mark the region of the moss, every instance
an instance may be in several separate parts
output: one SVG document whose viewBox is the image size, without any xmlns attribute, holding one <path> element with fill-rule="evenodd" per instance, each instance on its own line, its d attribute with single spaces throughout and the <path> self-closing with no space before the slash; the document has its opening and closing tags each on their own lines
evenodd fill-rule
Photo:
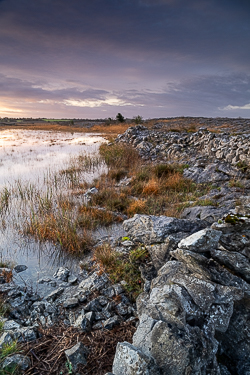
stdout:
<svg viewBox="0 0 250 375">
<path fill-rule="evenodd" d="M 225 219 L 224 218 L 225 223 L 229 223 L 235 225 L 238 221 L 239 223 L 239 219 L 236 215 L 232 215 L 228 214 Z"/>
</svg>

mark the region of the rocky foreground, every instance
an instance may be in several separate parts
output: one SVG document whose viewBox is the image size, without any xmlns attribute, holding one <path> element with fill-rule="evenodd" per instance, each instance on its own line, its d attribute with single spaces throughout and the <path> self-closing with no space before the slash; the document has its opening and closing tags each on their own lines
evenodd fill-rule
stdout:
<svg viewBox="0 0 250 375">
<path fill-rule="evenodd" d="M 119 136 L 117 141 L 131 144 L 138 149 L 142 158 L 156 162 L 180 162 L 187 165 L 183 175 L 199 183 L 212 183 L 213 187 L 207 196 L 202 197 L 203 201 L 209 200 L 209 204 L 185 208 L 180 219 L 163 216 L 136 215 L 122 223 L 129 239 L 125 241 L 113 241 L 112 246 L 118 251 L 129 251 L 140 244 L 146 247 L 152 260 L 140 269 L 145 291 L 138 296 L 135 306 L 127 297 L 123 283 L 112 285 L 107 275 L 97 270 L 89 272 L 84 270 L 78 275 L 71 275 L 69 270 L 61 267 L 52 280 L 40 280 L 40 283 L 52 284 L 54 290 L 43 297 L 10 283 L 3 284 L 1 290 L 7 292 L 7 300 L 12 308 L 8 319 L 4 320 L 4 331 L 0 338 L 0 346 L 13 340 L 30 341 L 37 339 L 40 326 L 51 326 L 61 319 L 66 326 L 72 326 L 83 332 L 90 332 L 94 330 L 111 330 L 120 324 L 133 322 L 136 326 L 132 343 L 118 342 L 111 374 L 117 375 L 243 375 L 250 374 L 250 175 L 249 171 L 250 157 L 250 136 L 212 133 L 203 128 L 195 133 L 164 132 L 160 126 L 151 130 L 139 125 Z M 78 365 L 85 365 L 88 360 L 88 350 L 81 342 L 66 351 L 65 355 L 76 374 Z M 16 360 L 24 371 L 31 366 L 30 358 L 19 356 Z M 3 279 L 8 271 L 4 270 Z"/>
</svg>

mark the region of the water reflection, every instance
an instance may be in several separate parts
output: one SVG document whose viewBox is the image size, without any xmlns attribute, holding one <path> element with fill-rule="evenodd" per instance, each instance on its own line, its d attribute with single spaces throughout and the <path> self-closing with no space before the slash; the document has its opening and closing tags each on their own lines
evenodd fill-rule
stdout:
<svg viewBox="0 0 250 375">
<path fill-rule="evenodd" d="M 5 187 L 9 188 L 15 186 L 17 190 L 22 186 L 26 186 L 25 191 L 32 194 L 36 186 L 45 187 L 47 181 L 59 171 L 70 166 L 70 160 L 78 155 L 94 155 L 98 153 L 98 149 L 101 143 L 106 140 L 96 134 L 70 133 L 27 130 L 0 130 L 0 191 Z M 22 203 L 20 198 L 14 198 L 8 208 L 6 214 L 0 216 L 0 253 L 3 259 L 8 259 L 18 264 L 24 264 L 28 266 L 27 270 L 20 274 L 19 283 L 22 277 L 27 283 L 35 283 L 37 279 L 46 276 L 52 276 L 58 266 L 65 265 L 69 267 L 74 271 L 78 266 L 78 262 L 73 258 L 62 255 L 58 248 L 50 243 L 41 244 L 21 235 L 18 229 L 18 220 L 22 220 Z M 102 165 L 102 169 L 87 170 L 81 178 L 89 182 L 106 169 Z M 12 222 L 15 216 L 16 223 Z"/>
</svg>

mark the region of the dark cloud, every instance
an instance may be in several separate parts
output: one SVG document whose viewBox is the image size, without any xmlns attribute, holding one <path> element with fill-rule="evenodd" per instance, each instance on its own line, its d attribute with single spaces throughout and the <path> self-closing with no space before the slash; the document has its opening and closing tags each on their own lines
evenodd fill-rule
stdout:
<svg viewBox="0 0 250 375">
<path fill-rule="evenodd" d="M 112 100 L 107 98 L 115 93 L 120 97 L 122 92 L 131 94 L 122 103 L 138 104 L 139 108 L 146 103 L 153 108 L 154 97 L 165 105 L 164 99 L 174 102 L 169 107 L 174 108 L 174 103 L 184 106 L 186 111 L 195 107 L 195 100 L 205 110 L 212 114 L 224 104 L 216 105 L 220 97 L 224 96 L 225 106 L 234 103 L 247 101 L 248 92 L 240 93 L 237 89 L 241 77 L 250 75 L 250 51 L 249 47 L 250 33 L 250 2 L 243 0 L 122 0 L 94 0 L 90 2 L 75 0 L 12 0 L 4 1 L 0 0 L 0 67 L 3 75 L 0 80 L 0 97 L 5 98 L 20 94 L 31 99 L 56 103 L 63 106 L 62 101 L 72 99 L 71 103 L 79 104 L 85 100 L 99 100 L 98 109 L 110 110 Z M 235 88 L 230 91 L 224 89 L 229 86 Z M 127 105 L 129 111 L 133 109 L 133 105 Z M 173 88 L 170 94 L 165 88 Z M 116 109 L 122 107 L 112 104 Z M 135 90 L 132 96 L 131 87 Z M 228 82 L 230 76 L 233 82 Z M 204 98 L 202 104 L 199 98 Z"/>
</svg>

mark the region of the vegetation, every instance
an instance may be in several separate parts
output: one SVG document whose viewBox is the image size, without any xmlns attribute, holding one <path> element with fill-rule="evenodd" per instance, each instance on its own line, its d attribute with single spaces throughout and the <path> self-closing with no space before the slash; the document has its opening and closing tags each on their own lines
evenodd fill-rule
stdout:
<svg viewBox="0 0 250 375">
<path fill-rule="evenodd" d="M 142 116 L 139 115 L 133 118 L 135 123 L 137 124 L 141 124 L 143 121 L 143 120 Z"/>
<path fill-rule="evenodd" d="M 116 120 L 119 122 L 121 122 L 121 123 L 125 121 L 125 120 L 124 116 L 120 113 L 119 112 L 116 116 Z"/>
<path fill-rule="evenodd" d="M 143 247 L 139 247 L 128 254 L 124 255 L 116 252 L 108 245 L 104 245 L 95 249 L 94 254 L 94 259 L 101 265 L 102 269 L 108 273 L 111 279 L 115 284 L 123 280 L 127 283 L 123 286 L 133 300 L 141 293 L 143 283 L 141 277 L 141 273 L 139 269 L 140 264 L 145 262 L 149 257 L 147 250 Z"/>
</svg>

